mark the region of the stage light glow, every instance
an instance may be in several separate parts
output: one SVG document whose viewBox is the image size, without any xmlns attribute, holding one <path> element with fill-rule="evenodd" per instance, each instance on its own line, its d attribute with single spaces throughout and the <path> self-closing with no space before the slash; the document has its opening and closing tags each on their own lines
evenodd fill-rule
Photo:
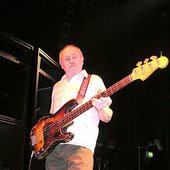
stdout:
<svg viewBox="0 0 170 170">
<path fill-rule="evenodd" d="M 146 157 L 149 158 L 153 158 L 154 155 L 152 151 L 146 151 L 145 154 Z"/>
</svg>

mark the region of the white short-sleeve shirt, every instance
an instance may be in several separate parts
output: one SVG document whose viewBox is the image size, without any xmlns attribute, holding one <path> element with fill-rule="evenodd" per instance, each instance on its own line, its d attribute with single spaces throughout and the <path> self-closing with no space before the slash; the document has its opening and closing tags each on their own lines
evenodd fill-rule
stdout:
<svg viewBox="0 0 170 170">
<path fill-rule="evenodd" d="M 70 144 L 82 146 L 87 148 L 94 152 L 94 150 L 99 131 L 98 127 L 100 119 L 99 120 L 98 114 L 95 108 L 93 107 L 88 110 L 77 117 L 73 120 L 74 124 L 68 127 L 67 131 L 74 133 L 74 138 L 67 144 Z M 65 103 L 72 99 L 76 99 L 79 90 L 82 82 L 84 78 L 88 76 L 88 73 L 84 70 L 82 70 L 79 74 L 75 75 L 69 82 L 65 75 L 64 75 L 60 81 L 55 84 L 53 88 L 51 106 L 50 113 L 53 114 L 57 112 Z M 99 89 L 100 90 L 104 91 L 106 89 L 104 84 L 102 80 L 99 76 L 92 74 L 91 77 L 85 96 L 81 104 L 83 104 L 87 102 L 98 93 Z M 110 103 L 111 101 L 110 97 L 109 96 L 108 99 Z"/>
</svg>

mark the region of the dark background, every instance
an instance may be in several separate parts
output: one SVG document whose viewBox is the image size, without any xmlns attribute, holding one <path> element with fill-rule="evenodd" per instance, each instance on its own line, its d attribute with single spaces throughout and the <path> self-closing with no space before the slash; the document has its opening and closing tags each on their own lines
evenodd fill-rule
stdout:
<svg viewBox="0 0 170 170">
<path fill-rule="evenodd" d="M 58 54 L 60 49 L 67 44 L 74 44 L 80 47 L 85 56 L 85 63 L 84 67 L 91 73 L 95 73 L 102 77 L 107 88 L 129 74 L 130 74 L 138 61 L 143 61 L 153 55 L 160 57 L 161 53 L 169 58 L 170 50 L 170 0 L 72 0 L 19 0 L 15 1 L 5 0 L 0 0 L 0 29 L 36 47 L 40 47 L 56 61 L 58 62 Z M 138 165 L 139 151 L 141 151 L 141 165 L 143 169 L 155 170 L 158 169 L 170 169 L 169 157 L 170 131 L 170 70 L 169 66 L 162 70 L 159 69 L 144 82 L 138 80 L 118 92 L 111 97 L 113 101 L 112 108 L 114 112 L 113 119 L 108 124 L 100 123 L 100 132 L 95 155 L 96 162 L 101 160 L 103 167 L 109 162 L 110 169 L 114 167 L 118 169 L 139 169 Z M 155 152 L 153 159 L 146 159 L 145 152 L 148 148 Z M 158 138 L 164 150 L 158 150 L 153 141 Z M 150 147 L 150 143 L 154 144 Z"/>
</svg>

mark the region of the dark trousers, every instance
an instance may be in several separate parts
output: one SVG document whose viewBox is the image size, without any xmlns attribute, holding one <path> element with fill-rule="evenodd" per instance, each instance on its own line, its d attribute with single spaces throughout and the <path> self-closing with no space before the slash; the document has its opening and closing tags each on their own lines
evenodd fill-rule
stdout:
<svg viewBox="0 0 170 170">
<path fill-rule="evenodd" d="M 88 149 L 84 147 L 74 145 L 66 144 L 61 144 L 63 145 L 58 145 L 51 154 L 48 155 L 46 159 L 46 170 L 93 170 L 93 153 Z"/>
</svg>

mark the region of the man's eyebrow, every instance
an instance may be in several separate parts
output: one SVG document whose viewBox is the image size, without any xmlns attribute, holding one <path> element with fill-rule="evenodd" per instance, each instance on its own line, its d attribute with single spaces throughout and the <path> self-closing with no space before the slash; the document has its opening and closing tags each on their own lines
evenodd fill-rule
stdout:
<svg viewBox="0 0 170 170">
<path fill-rule="evenodd" d="M 71 54 L 74 56 L 78 56 L 78 54 L 76 53 Z"/>
</svg>

